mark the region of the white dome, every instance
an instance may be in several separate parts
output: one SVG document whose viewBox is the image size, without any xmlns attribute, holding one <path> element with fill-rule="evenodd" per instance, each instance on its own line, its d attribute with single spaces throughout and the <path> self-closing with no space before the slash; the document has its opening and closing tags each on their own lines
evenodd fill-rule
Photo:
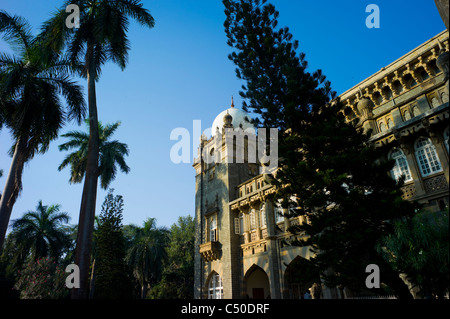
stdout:
<svg viewBox="0 0 450 319">
<path fill-rule="evenodd" d="M 213 136 L 216 135 L 217 127 L 222 134 L 222 130 L 224 123 L 224 118 L 227 112 L 232 116 L 232 123 L 234 130 L 241 127 L 245 132 L 248 128 L 252 128 L 255 133 L 254 125 L 249 122 L 251 119 L 245 111 L 232 107 L 228 108 L 230 109 L 225 110 L 218 115 L 215 119 L 212 125 L 211 129 L 211 133 Z"/>
</svg>

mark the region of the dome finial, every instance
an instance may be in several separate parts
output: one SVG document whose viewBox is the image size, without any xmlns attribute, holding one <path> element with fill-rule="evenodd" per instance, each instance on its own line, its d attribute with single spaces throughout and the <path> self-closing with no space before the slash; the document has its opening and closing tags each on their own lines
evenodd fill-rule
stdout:
<svg viewBox="0 0 450 319">
<path fill-rule="evenodd" d="M 231 108 L 235 108 L 234 107 L 233 95 L 231 98 Z"/>
</svg>

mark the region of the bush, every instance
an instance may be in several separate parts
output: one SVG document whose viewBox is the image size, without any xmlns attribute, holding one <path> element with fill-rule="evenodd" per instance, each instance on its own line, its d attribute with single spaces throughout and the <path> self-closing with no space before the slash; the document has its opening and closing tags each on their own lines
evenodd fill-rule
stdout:
<svg viewBox="0 0 450 319">
<path fill-rule="evenodd" d="M 65 280 L 67 276 L 64 270 L 59 266 L 56 263 L 52 258 L 45 257 L 28 262 L 19 273 L 19 277 L 14 287 L 14 288 L 20 292 L 20 299 L 56 299 L 67 298 L 69 295 L 69 290 L 65 285 Z"/>
</svg>

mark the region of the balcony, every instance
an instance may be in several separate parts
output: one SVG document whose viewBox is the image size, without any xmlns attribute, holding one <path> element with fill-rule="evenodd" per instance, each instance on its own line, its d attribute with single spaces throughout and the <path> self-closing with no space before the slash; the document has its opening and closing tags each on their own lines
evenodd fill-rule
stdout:
<svg viewBox="0 0 450 319">
<path fill-rule="evenodd" d="M 202 257 L 205 261 L 209 262 L 214 260 L 219 259 L 221 251 L 220 244 L 218 241 L 211 241 L 206 243 L 199 245 L 199 250 Z"/>
</svg>

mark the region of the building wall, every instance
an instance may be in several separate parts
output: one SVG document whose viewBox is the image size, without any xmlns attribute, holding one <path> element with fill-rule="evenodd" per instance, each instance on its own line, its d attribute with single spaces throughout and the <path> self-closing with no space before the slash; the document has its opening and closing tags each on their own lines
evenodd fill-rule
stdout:
<svg viewBox="0 0 450 319">
<path fill-rule="evenodd" d="M 287 281 L 286 271 L 299 260 L 306 261 L 312 257 L 309 247 L 298 247 L 288 244 L 299 237 L 286 231 L 290 225 L 308 222 L 299 217 L 289 219 L 278 217 L 281 210 L 267 198 L 274 190 L 266 175 L 258 175 L 256 164 L 242 163 L 202 163 L 197 159 L 193 165 L 196 171 L 196 205 L 195 298 L 208 298 L 209 285 L 214 282 L 215 273 L 221 277 L 222 298 L 252 298 L 253 288 L 263 288 L 265 298 L 287 298 L 302 295 L 304 287 L 299 288 Z M 411 178 L 403 186 L 404 198 L 421 202 L 429 209 L 436 210 L 448 207 L 449 174 L 448 129 L 449 110 L 448 97 L 448 76 L 442 70 L 442 53 L 449 51 L 448 31 L 444 31 L 345 92 L 339 97 L 346 107 L 343 112 L 349 121 L 357 121 L 357 126 L 366 131 L 372 130 L 371 142 L 387 149 L 386 157 L 390 156 L 392 150 L 401 149 L 405 160 L 397 162 L 408 167 Z M 425 150 L 438 160 L 441 168 L 423 176 L 417 143 L 421 137 L 429 139 L 431 145 Z M 339 298 L 343 296 L 338 291 L 319 284 L 323 298 Z M 202 141 L 200 148 L 209 151 L 218 145 L 214 138 Z M 211 241 L 209 221 L 215 215 L 217 223 L 217 236 Z M 223 158 L 227 154 L 222 142 Z M 241 217 L 244 221 L 244 230 L 241 224 Z"/>
<path fill-rule="evenodd" d="M 444 31 L 342 94 L 340 98 L 346 107 L 344 113 L 350 121 L 358 118 L 359 124 L 365 131 L 372 130 L 371 140 L 375 145 L 392 150 L 398 148 L 404 153 L 412 178 L 404 183 L 404 198 L 418 201 L 434 211 L 449 205 L 448 196 L 449 175 L 448 140 L 445 136 L 448 132 L 448 121 L 449 117 L 448 104 L 449 99 L 448 76 L 439 67 L 440 63 L 439 59 L 443 53 L 447 54 L 447 71 L 449 44 L 448 31 Z M 442 169 L 429 174 L 422 174 L 416 143 L 422 137 L 429 139 L 439 161 Z"/>
</svg>

